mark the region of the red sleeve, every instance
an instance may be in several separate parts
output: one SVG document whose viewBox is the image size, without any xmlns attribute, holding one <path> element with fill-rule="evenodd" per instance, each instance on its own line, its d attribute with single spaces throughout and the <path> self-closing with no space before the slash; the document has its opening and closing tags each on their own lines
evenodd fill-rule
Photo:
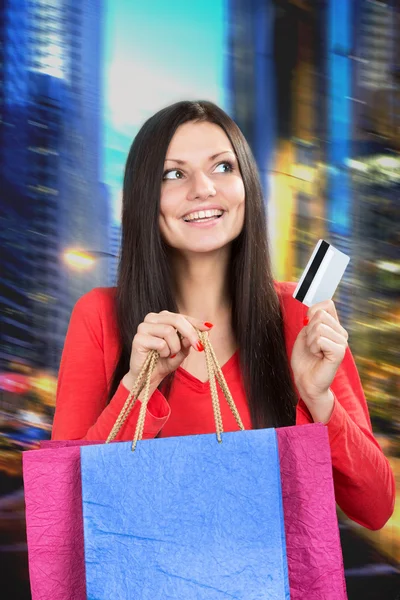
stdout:
<svg viewBox="0 0 400 600">
<path fill-rule="evenodd" d="M 393 513 L 395 497 L 395 481 L 390 465 L 373 435 L 367 404 L 358 372 L 350 348 L 348 347 L 343 361 L 338 370 L 331 387 L 335 397 L 333 412 L 327 424 L 332 458 L 335 495 L 338 504 L 348 517 L 365 527 L 374 530 L 382 528 Z M 312 418 L 304 402 L 300 400 L 297 413 L 297 425 L 312 422 Z"/>
<path fill-rule="evenodd" d="M 105 369 L 100 304 L 96 290 L 92 290 L 78 301 L 74 307 L 66 337 L 59 371 L 55 413 L 52 432 L 52 440 L 82 440 L 105 441 L 109 434 L 130 392 L 121 383 L 107 406 L 107 383 Z M 155 437 L 168 419 L 170 412 L 169 404 L 157 389 L 149 401 L 146 417 L 143 439 Z M 117 436 L 115 440 L 128 440 L 133 439 L 141 401 L 137 401 L 128 418 Z"/>
</svg>

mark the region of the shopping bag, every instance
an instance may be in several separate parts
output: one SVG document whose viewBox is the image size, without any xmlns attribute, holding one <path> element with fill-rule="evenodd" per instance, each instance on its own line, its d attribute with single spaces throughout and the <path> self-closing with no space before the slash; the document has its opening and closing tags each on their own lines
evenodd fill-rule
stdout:
<svg viewBox="0 0 400 600">
<path fill-rule="evenodd" d="M 130 442 L 81 448 L 81 460 L 87 592 L 88 599 L 131 598 L 151 599 L 258 598 L 263 590 L 264 597 L 278 600 L 289 599 L 278 454 L 275 430 L 225 434 L 217 453 L 214 435 L 204 435 L 152 440 L 151 444 L 140 444 L 133 454 Z"/>
<path fill-rule="evenodd" d="M 216 444 L 214 435 L 201 435 L 141 441 L 151 373 L 157 354 L 151 352 L 144 397 L 133 442 L 81 447 L 81 468 L 87 596 L 89 600 L 139 598 L 143 600 L 244 598 L 344 600 L 346 595 L 333 489 L 331 461 L 327 433 L 323 425 L 244 431 L 239 416 L 237 420 L 241 431 L 224 433 L 222 443 Z M 235 416 L 235 407 L 208 339 L 203 335 L 218 441 L 222 440 L 222 423 L 215 383 L 217 379 Z M 112 441 L 132 408 L 137 392 L 129 397 L 107 441 Z"/>
<path fill-rule="evenodd" d="M 316 423 L 306 425 L 281 428 L 276 429 L 279 449 L 280 471 L 282 486 L 283 506 L 291 600 L 346 600 L 347 596 L 333 482 L 331 456 L 327 429 L 323 424 Z"/>
<path fill-rule="evenodd" d="M 41 443 L 41 447 L 45 449 L 27 451 L 22 453 L 29 571 L 32 600 L 86 600 L 85 568 L 84 559 L 81 481 L 80 470 L 80 445 L 89 444 L 94 442 L 71 441 L 67 442 L 46 441 Z"/>
<path fill-rule="evenodd" d="M 330 473 L 330 455 L 326 428 L 320 424 L 276 429 L 278 442 L 287 555 L 291 599 L 300 600 L 306 595 L 309 600 L 329 599 L 340 600 L 346 597 L 336 513 L 334 509 L 333 485 Z M 80 458 L 77 452 L 54 453 L 54 449 L 85 445 L 92 445 L 101 442 L 67 441 L 41 441 L 41 448 L 53 449 L 50 453 L 34 450 L 23 453 L 29 565 L 33 600 L 43 600 L 49 598 L 56 600 L 86 600 L 83 536 L 83 522 L 81 518 L 81 491 Z M 54 467 L 57 463 L 63 465 L 62 469 Z"/>
</svg>

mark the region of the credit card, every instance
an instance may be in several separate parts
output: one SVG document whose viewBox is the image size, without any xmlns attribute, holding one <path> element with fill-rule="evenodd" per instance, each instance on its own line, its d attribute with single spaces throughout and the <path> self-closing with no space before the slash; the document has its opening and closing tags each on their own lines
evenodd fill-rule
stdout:
<svg viewBox="0 0 400 600">
<path fill-rule="evenodd" d="M 318 303 L 332 298 L 350 260 L 350 257 L 340 251 L 324 240 L 320 239 L 317 244 L 305 269 L 297 285 L 293 297 L 309 307 Z"/>
</svg>

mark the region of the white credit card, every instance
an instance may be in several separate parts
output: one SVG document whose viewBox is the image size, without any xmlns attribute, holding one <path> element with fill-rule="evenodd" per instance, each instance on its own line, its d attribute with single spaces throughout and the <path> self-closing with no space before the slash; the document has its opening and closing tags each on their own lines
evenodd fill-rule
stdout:
<svg viewBox="0 0 400 600">
<path fill-rule="evenodd" d="M 293 297 L 309 307 L 320 302 L 328 300 L 332 298 L 349 262 L 351 258 L 324 240 L 320 239 L 317 244 L 294 292 Z"/>
</svg>

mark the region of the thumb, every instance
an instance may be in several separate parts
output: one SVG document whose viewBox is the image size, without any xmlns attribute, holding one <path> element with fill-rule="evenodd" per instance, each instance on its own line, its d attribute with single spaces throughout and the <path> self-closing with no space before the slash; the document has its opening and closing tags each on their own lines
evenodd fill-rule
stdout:
<svg viewBox="0 0 400 600">
<path fill-rule="evenodd" d="M 298 335 L 298 338 L 305 340 L 307 336 L 307 334 L 306 327 L 302 327 Z"/>
</svg>

